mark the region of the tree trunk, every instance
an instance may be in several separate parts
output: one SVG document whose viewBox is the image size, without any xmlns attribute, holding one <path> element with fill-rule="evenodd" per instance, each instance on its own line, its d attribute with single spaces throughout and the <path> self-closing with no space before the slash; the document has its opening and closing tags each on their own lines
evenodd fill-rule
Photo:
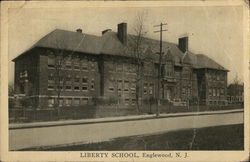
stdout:
<svg viewBox="0 0 250 162">
<path fill-rule="evenodd" d="M 139 90 L 139 85 L 137 82 L 136 89 L 136 102 L 137 114 L 139 114 L 140 110 L 140 108 L 139 103 L 140 105 L 139 100 L 139 96 L 140 88 Z"/>
</svg>

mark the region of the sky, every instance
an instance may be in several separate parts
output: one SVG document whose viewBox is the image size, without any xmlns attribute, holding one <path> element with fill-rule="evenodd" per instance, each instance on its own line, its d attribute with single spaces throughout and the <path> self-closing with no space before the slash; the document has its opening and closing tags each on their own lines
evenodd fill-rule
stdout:
<svg viewBox="0 0 250 162">
<path fill-rule="evenodd" d="M 89 7 L 69 8 L 65 7 L 63 8 L 13 8 L 8 10 L 8 29 L 9 76 L 9 83 L 13 83 L 14 77 L 14 64 L 11 60 L 29 48 L 40 39 L 47 34 L 57 28 L 72 31 L 81 28 L 84 33 L 97 35 L 101 35 L 101 30 L 110 29 L 117 32 L 117 24 L 123 22 L 128 23 L 128 33 L 132 33 L 136 15 L 143 12 L 147 14 L 145 24 L 147 35 L 145 36 L 155 39 L 159 39 L 159 33 L 154 33 L 158 28 L 152 27 L 161 23 L 168 23 L 164 28 L 168 30 L 163 33 L 163 40 L 177 44 L 180 36 L 185 35 L 189 35 L 189 50 L 194 53 L 200 54 L 204 54 L 213 59 L 231 72 L 228 73 L 228 82 L 230 83 L 237 74 L 240 80 L 243 80 L 243 9 L 239 6 L 214 6 L 206 7 L 198 6 L 194 7 L 186 6 L 168 7 L 170 6 L 160 7 L 103 7 Z"/>
</svg>

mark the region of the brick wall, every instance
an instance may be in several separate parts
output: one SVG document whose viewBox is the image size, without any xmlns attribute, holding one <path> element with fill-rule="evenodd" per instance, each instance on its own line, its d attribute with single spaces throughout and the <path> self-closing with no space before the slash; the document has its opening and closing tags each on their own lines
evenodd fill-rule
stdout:
<svg viewBox="0 0 250 162">
<path fill-rule="evenodd" d="M 153 63 L 144 63 L 144 78 L 137 84 L 136 66 L 133 60 L 123 57 L 103 55 L 99 56 L 74 52 L 74 57 L 67 63 L 65 62 L 61 71 L 64 77 L 69 77 L 68 81 L 62 84 L 52 83 L 50 77 L 55 76 L 56 72 L 55 67 L 48 66 L 48 61 L 53 53 L 53 49 L 36 48 L 20 58 L 15 62 L 15 87 L 16 93 L 20 93 L 20 80 L 18 76 L 22 71 L 27 70 L 28 74 L 28 81 L 25 85 L 25 94 L 33 97 L 36 102 L 39 102 L 40 107 L 48 107 L 48 100 L 53 99 L 55 101 L 58 95 L 56 88 L 58 85 L 62 86 L 62 90 L 60 94 L 61 101 L 63 104 L 69 102 L 73 103 L 79 100 L 79 104 L 90 104 L 93 98 L 97 98 L 101 96 L 107 99 L 117 100 L 117 103 L 125 105 L 135 105 L 136 93 L 136 85 L 140 87 L 139 98 L 142 100 L 157 96 L 158 89 L 157 82 L 157 65 Z M 218 95 L 214 96 L 210 94 L 211 89 L 219 89 L 225 91 L 222 93 L 226 94 L 227 80 L 227 72 L 218 70 L 194 69 L 189 65 L 187 65 L 180 67 L 174 67 L 174 73 L 169 76 L 169 71 L 165 69 L 164 82 L 164 86 L 160 85 L 160 97 L 164 99 L 168 99 L 170 95 L 170 100 L 179 99 L 186 101 L 198 95 L 199 91 L 200 103 L 205 104 L 214 104 L 214 100 L 218 103 L 226 100 L 226 95 Z M 221 79 L 217 80 L 216 76 L 222 76 Z M 169 80 L 169 78 L 173 78 L 175 80 Z M 70 67 L 67 65 L 70 61 Z M 214 76 L 216 79 L 212 79 Z"/>
</svg>

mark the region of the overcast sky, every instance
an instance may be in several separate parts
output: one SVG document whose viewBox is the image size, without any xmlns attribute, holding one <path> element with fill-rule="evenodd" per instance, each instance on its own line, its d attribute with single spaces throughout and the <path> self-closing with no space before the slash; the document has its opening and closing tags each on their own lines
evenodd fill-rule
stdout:
<svg viewBox="0 0 250 162">
<path fill-rule="evenodd" d="M 169 24 L 163 28 L 169 30 L 163 33 L 163 40 L 175 43 L 178 41 L 178 37 L 184 34 L 189 34 L 189 50 L 195 53 L 205 54 L 229 70 L 229 83 L 237 73 L 240 79 L 243 80 L 243 34 L 242 29 L 243 25 L 243 13 L 242 7 L 215 7 L 150 7 L 144 8 L 108 7 L 74 8 L 38 9 L 27 8 L 17 9 L 9 9 L 9 79 L 9 83 L 13 82 L 14 76 L 14 64 L 11 60 L 30 47 L 45 35 L 57 28 L 74 31 L 78 28 L 82 28 L 84 33 L 100 35 L 103 30 L 108 29 L 117 30 L 117 24 L 121 22 L 128 22 L 128 32 L 132 34 L 135 15 L 139 12 L 147 12 L 147 19 L 145 23 L 147 30 L 147 37 L 159 39 L 159 34 L 152 32 L 157 29 L 152 27 L 162 22 Z"/>
</svg>

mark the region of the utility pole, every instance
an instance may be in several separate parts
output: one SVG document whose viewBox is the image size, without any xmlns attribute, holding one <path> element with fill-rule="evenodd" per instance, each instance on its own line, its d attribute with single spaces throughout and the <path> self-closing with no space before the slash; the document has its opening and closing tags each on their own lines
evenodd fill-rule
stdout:
<svg viewBox="0 0 250 162">
<path fill-rule="evenodd" d="M 160 30 L 156 31 L 153 32 L 155 33 L 160 32 L 160 47 L 158 67 L 158 83 L 157 87 L 158 86 L 157 101 L 157 109 L 156 116 L 158 117 L 160 113 L 159 106 L 160 108 L 160 91 L 161 75 L 161 66 L 162 62 L 161 64 L 162 60 L 162 32 L 166 31 L 168 30 L 164 30 L 161 28 L 165 25 L 167 25 L 167 23 L 163 24 L 164 23 L 160 23 L 160 25 L 156 25 L 153 27 L 160 27 Z"/>
</svg>

